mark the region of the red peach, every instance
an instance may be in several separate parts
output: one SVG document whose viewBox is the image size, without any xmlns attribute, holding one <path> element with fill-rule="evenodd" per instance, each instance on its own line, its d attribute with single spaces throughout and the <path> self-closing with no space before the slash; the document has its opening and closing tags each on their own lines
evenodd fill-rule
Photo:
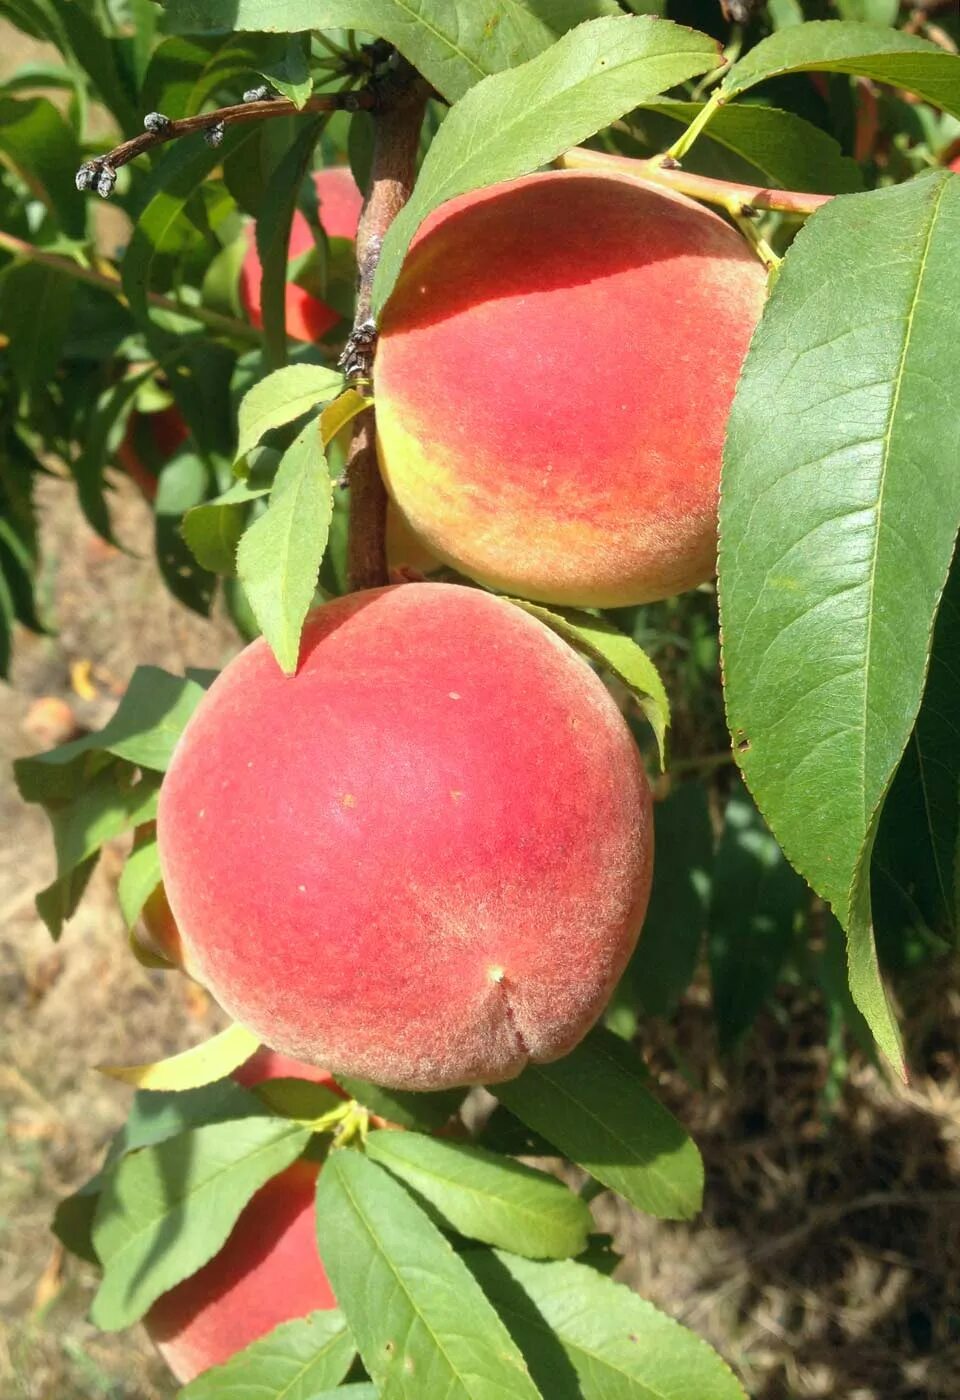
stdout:
<svg viewBox="0 0 960 1400">
<path fill-rule="evenodd" d="M 300 1160 L 265 1184 L 242 1211 L 224 1247 L 206 1265 L 155 1301 L 145 1320 L 146 1329 L 178 1381 L 185 1384 L 210 1367 L 219 1365 L 282 1323 L 337 1304 L 320 1259 L 316 1239 L 314 1200 L 319 1164 Z"/>
<path fill-rule="evenodd" d="M 718 488 L 724 430 L 739 371 L 764 301 L 767 276 L 741 236 L 717 215 L 681 196 L 628 177 L 565 170 L 535 175 L 456 198 L 430 215 L 414 241 L 384 315 L 374 368 L 380 459 L 386 484 L 402 516 L 438 558 L 491 587 L 546 601 L 606 607 L 632 604 L 672 595 L 710 578 L 715 568 Z"/>
<path fill-rule="evenodd" d="M 153 501 L 156 496 L 159 470 L 188 436 L 188 429 L 176 404 L 172 403 L 154 413 L 143 413 L 135 408 L 129 415 L 124 436 L 116 452 L 118 462 L 141 490 L 147 500 Z"/>
<path fill-rule="evenodd" d="M 501 599 L 461 586 L 419 582 L 352 595 L 319 608 L 307 618 L 297 675 L 284 677 L 262 638 L 233 660 L 206 694 L 178 743 L 159 797 L 158 836 L 164 883 L 192 966 L 230 1014 L 284 1054 L 389 1086 L 422 1090 L 510 1078 L 531 1061 L 546 1062 L 569 1052 L 598 1018 L 632 951 L 647 903 L 652 863 L 651 794 L 624 717 L 589 666 L 537 620 Z"/>
<path fill-rule="evenodd" d="M 316 172 L 313 176 L 318 198 L 320 222 L 328 237 L 354 240 L 363 200 L 351 173 L 346 167 L 333 167 Z M 289 283 L 286 290 L 286 330 L 291 338 L 307 342 L 320 340 L 340 319 L 338 313 L 295 283 Z M 240 287 L 241 300 L 252 325 L 259 327 L 263 325 L 260 296 L 262 271 L 257 251 L 254 225 L 249 225 L 247 233 L 249 246 L 241 268 Z M 313 234 L 305 216 L 298 211 L 294 214 L 289 245 L 289 258 L 295 258 L 309 251 L 314 245 Z"/>
</svg>

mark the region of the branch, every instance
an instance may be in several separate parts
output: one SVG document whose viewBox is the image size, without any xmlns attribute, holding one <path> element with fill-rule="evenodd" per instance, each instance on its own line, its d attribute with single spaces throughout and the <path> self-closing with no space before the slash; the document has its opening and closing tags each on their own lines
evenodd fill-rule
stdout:
<svg viewBox="0 0 960 1400">
<path fill-rule="evenodd" d="M 15 256 L 47 267 L 73 279 L 106 291 L 125 307 L 129 305 L 118 277 L 83 265 L 70 258 L 44 250 L 0 230 L 0 248 L 7 250 Z M 249 324 L 200 305 L 187 304 L 154 292 L 147 292 L 147 299 L 154 307 L 194 320 L 215 332 L 259 344 L 261 339 L 260 332 Z"/>
<path fill-rule="evenodd" d="M 173 120 L 155 111 L 144 118 L 145 132 L 124 142 L 103 155 L 84 163 L 77 173 L 76 181 L 79 191 L 95 188 L 103 198 L 112 193 L 118 169 L 140 155 L 170 141 L 200 131 L 211 146 L 220 145 L 227 125 L 313 112 L 345 110 L 350 112 L 373 107 L 376 101 L 375 93 L 367 90 L 319 94 L 310 98 L 300 109 L 290 100 L 267 95 L 269 90 L 262 86 L 245 94 L 244 101 L 191 117 Z"/>
<path fill-rule="evenodd" d="M 688 172 L 657 157 L 647 160 L 615 155 L 576 147 L 559 157 L 555 163 L 560 168 L 594 170 L 623 174 L 657 184 L 719 207 L 736 217 L 753 212 L 776 211 L 804 216 L 814 213 L 834 196 L 766 188 L 725 181 Z"/>
<path fill-rule="evenodd" d="M 369 381 L 376 333 L 371 316 L 373 280 L 387 229 L 410 196 L 415 176 L 420 133 L 429 87 L 404 65 L 381 91 L 380 100 L 374 112 L 375 135 L 370 182 L 357 232 L 358 286 L 354 327 L 341 361 L 349 379 L 358 382 Z M 382 586 L 389 582 L 386 560 L 386 493 L 377 461 L 374 409 L 369 407 L 356 417 L 346 472 L 350 495 L 350 518 L 348 544 L 348 578 L 352 590 Z"/>
</svg>

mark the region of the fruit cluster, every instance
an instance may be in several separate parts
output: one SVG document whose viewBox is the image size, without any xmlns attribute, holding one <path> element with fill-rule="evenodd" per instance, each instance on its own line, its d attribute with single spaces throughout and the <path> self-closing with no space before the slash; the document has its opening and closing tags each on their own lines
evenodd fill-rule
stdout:
<svg viewBox="0 0 960 1400">
<path fill-rule="evenodd" d="M 238 1075 L 244 1083 L 288 1073 L 327 1082 L 338 1073 L 409 1091 L 495 1083 L 569 1052 L 599 1018 L 635 946 L 653 875 L 651 796 L 640 756 L 622 714 L 592 668 L 542 623 L 504 598 L 466 584 L 418 582 L 355 594 L 329 603 L 307 617 L 296 675 L 283 676 L 264 640 L 252 643 L 217 678 L 182 735 L 162 788 L 156 829 L 164 884 L 146 913 L 154 948 L 198 978 L 234 1018 L 272 1047 Z M 434 556 L 486 588 L 555 604 L 608 608 L 660 599 L 709 580 L 714 570 L 720 461 L 725 421 L 765 289 L 764 271 L 733 228 L 691 201 L 626 177 L 565 172 L 531 176 L 452 200 L 427 220 L 414 241 L 383 323 L 374 366 L 379 458 L 397 520 Z M 147 1324 L 177 1375 L 185 1381 L 286 1319 L 335 1303 L 316 1252 L 312 1205 L 317 1166 L 302 1161 L 265 1186 L 244 1211 L 221 1254 L 154 1305 Z M 352 235 L 359 205 L 344 172 L 326 172 L 317 182 L 329 233 Z M 327 333 L 332 311 L 291 286 L 287 327 L 304 340 Z M 258 322 L 259 271 L 252 242 L 242 281 L 249 317 Z M 293 254 L 310 245 L 306 222 L 294 226 Z M 335 176 L 340 193 L 329 211 L 324 180 Z"/>
</svg>

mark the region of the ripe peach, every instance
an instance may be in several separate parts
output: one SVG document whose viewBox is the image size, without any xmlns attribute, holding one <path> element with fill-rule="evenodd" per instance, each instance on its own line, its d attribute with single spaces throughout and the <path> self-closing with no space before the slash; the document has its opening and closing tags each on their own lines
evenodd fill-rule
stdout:
<svg viewBox="0 0 960 1400">
<path fill-rule="evenodd" d="M 491 587 L 546 601 L 595 606 L 621 606 L 669 596 L 710 578 L 715 568 L 718 486 L 724 430 L 739 371 L 765 296 L 766 274 L 739 234 L 713 213 L 681 196 L 626 177 L 568 171 L 535 175 L 452 199 L 424 221 L 384 314 L 374 369 L 380 460 L 388 491 L 408 523 L 437 557 Z"/>
<path fill-rule="evenodd" d="M 349 1097 L 327 1069 L 293 1059 L 262 1045 L 253 1055 L 233 1072 L 232 1078 L 242 1086 L 252 1088 L 261 1083 L 276 1079 L 289 1078 L 305 1079 L 321 1085 L 340 1097 L 345 1099 Z"/>
<path fill-rule="evenodd" d="M 315 172 L 314 179 L 318 200 L 320 221 L 328 237 L 354 240 L 362 203 L 362 196 L 349 169 L 345 167 L 334 167 Z M 294 339 L 311 342 L 321 339 L 340 319 L 338 313 L 294 282 L 285 289 L 287 334 Z M 260 297 L 262 270 L 257 250 L 254 225 L 248 227 L 248 249 L 241 268 L 240 287 L 241 300 L 252 324 L 261 328 L 263 323 Z M 293 219 L 289 247 L 289 258 L 295 258 L 309 251 L 315 243 L 310 226 L 303 214 L 297 211 Z"/>
<path fill-rule="evenodd" d="M 650 794 L 639 756 L 622 716 L 591 668 L 538 621 L 503 600 L 464 586 L 419 582 L 356 594 L 329 603 L 307 618 L 297 675 L 283 677 L 265 642 L 258 639 L 228 665 L 198 706 L 178 744 L 159 796 L 158 840 L 165 887 L 192 965 L 228 1012 L 284 1054 L 393 1087 L 425 1089 L 511 1078 L 529 1061 L 547 1062 L 571 1050 L 599 1016 L 632 950 L 647 902 L 652 862 Z"/>
<path fill-rule="evenodd" d="M 184 1384 L 208 1368 L 220 1364 L 282 1322 L 337 1305 L 318 1254 L 313 1206 L 319 1165 L 300 1160 L 265 1184 L 241 1213 L 224 1247 L 209 1263 L 157 1300 L 145 1320 L 148 1332 L 178 1380 Z M 319 1082 L 346 1098 L 327 1071 L 285 1057 L 264 1046 L 232 1073 L 235 1081 L 249 1088 L 271 1079 L 293 1077 Z"/>
<path fill-rule="evenodd" d="M 185 1384 L 204 1371 L 223 1362 L 283 1322 L 336 1306 L 336 1301 L 320 1259 L 317 1245 L 314 1204 L 318 1164 L 301 1159 L 265 1184 L 244 1208 L 223 1248 L 205 1266 L 156 1300 L 145 1319 L 146 1329 L 178 1381 Z"/>
<path fill-rule="evenodd" d="M 173 403 L 153 413 L 143 413 L 135 408 L 129 415 L 124 436 L 117 449 L 117 461 L 134 481 L 149 502 L 156 498 L 159 471 L 187 437 L 188 430 L 178 407 Z"/>
</svg>

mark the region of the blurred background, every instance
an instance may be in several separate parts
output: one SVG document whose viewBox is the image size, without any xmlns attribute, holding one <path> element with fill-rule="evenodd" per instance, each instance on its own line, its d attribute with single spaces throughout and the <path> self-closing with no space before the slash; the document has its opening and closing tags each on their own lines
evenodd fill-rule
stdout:
<svg viewBox="0 0 960 1400">
<path fill-rule="evenodd" d="M 909 1086 L 895 1085 L 858 1044 L 857 1023 L 844 999 L 835 931 L 820 910 L 791 946 L 798 908 L 789 880 L 735 781 L 724 750 L 713 593 L 707 590 L 620 619 L 652 653 L 678 703 L 675 742 L 683 783 L 659 809 L 680 835 L 720 840 L 712 897 L 705 883 L 682 896 L 661 887 L 661 915 L 648 930 L 648 976 L 671 940 L 670 911 L 683 907 L 695 950 L 711 903 L 710 977 L 701 965 L 677 1005 L 638 1014 L 634 995 L 644 964 L 612 1008 L 610 1021 L 642 1046 L 662 1096 L 699 1143 L 708 1170 L 705 1211 L 692 1225 L 641 1218 L 606 1193 L 593 1206 L 625 1258 L 618 1276 L 707 1338 L 736 1366 L 754 1400 L 956 1400 L 960 1387 L 960 981 L 949 963 L 919 954 L 904 961 L 896 987 L 914 1075 Z M 133 481 L 119 470 L 109 474 L 115 546 L 94 534 L 77 505 L 74 481 L 53 457 L 35 489 L 40 535 L 37 603 L 47 634 L 16 628 L 9 680 L 0 691 L 0 1397 L 21 1400 L 158 1400 L 176 1389 L 140 1329 L 105 1337 L 87 1323 L 94 1271 L 63 1253 L 48 1228 L 56 1202 L 95 1171 L 104 1147 L 125 1116 L 129 1093 L 96 1073 L 95 1065 L 159 1058 L 210 1036 L 223 1022 L 204 992 L 182 978 L 148 970 L 131 958 L 115 894 L 126 846 L 108 845 L 77 914 L 56 946 L 34 912 L 33 896 L 54 877 L 53 853 L 44 813 L 19 802 L 9 761 L 104 724 L 138 664 L 219 667 L 240 647 L 236 631 L 218 604 L 206 619 L 174 600 L 161 578 L 152 549 L 153 513 Z M 56 55 L 0 21 L 0 76 Z M 724 979 L 724 953 L 732 940 L 754 937 L 753 977 Z M 98 240 L 111 250 L 125 241 L 129 225 L 115 206 L 97 206 Z M 765 934 L 782 905 L 787 932 L 773 961 Z"/>
</svg>

